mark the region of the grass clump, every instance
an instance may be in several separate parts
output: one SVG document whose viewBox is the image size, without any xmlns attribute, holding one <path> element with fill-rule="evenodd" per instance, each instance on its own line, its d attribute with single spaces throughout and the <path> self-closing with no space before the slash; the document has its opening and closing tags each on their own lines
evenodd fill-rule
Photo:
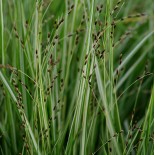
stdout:
<svg viewBox="0 0 155 155">
<path fill-rule="evenodd" d="M 96 0 L 87 1 L 83 0 L 67 1 L 45 0 L 30 1 L 6 0 L 0 2 L 0 52 L 1 50 L 0 62 L 0 154 L 4 155 L 15 154 L 62 155 L 74 155 L 78 154 L 82 155 L 109 154 L 126 155 L 130 154 L 137 155 L 154 153 L 153 144 L 154 138 L 153 134 L 154 121 L 153 114 L 154 110 L 153 63 L 153 14 L 152 1 L 149 0 L 139 4 L 139 0 L 132 0 L 128 2 L 122 0 L 116 1 L 103 0 L 103 2 Z"/>
</svg>

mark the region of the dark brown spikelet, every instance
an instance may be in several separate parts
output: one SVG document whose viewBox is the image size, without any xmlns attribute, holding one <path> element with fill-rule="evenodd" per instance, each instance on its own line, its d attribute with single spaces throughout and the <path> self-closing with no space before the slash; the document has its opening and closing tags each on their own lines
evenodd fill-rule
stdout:
<svg viewBox="0 0 155 155">
<path fill-rule="evenodd" d="M 115 21 L 112 21 L 111 26 L 115 26 Z"/>
<path fill-rule="evenodd" d="M 120 6 L 119 6 L 121 2 L 121 0 L 119 0 L 112 11 L 111 11 L 110 15 L 112 16 L 118 9 Z"/>
<path fill-rule="evenodd" d="M 36 48 L 36 57 L 38 60 L 38 50 Z"/>
<path fill-rule="evenodd" d="M 76 35 L 75 42 L 76 46 L 79 42 L 79 35 Z"/>
<path fill-rule="evenodd" d="M 64 22 L 64 18 L 62 18 L 59 23 L 60 24 L 62 24 Z"/>
<path fill-rule="evenodd" d="M 58 29 L 60 25 L 64 22 L 64 18 L 62 18 L 59 22 L 55 21 L 56 30 L 57 29 Z"/>
<path fill-rule="evenodd" d="M 28 20 L 26 20 L 25 23 L 25 27 L 28 28 Z"/>
<path fill-rule="evenodd" d="M 54 47 L 56 43 L 55 42 L 54 40 L 52 44 L 53 44 L 53 45 Z"/>
<path fill-rule="evenodd" d="M 68 34 L 68 37 L 72 37 L 74 35 L 72 34 Z"/>
<path fill-rule="evenodd" d="M 85 59 L 85 61 L 88 57 L 88 54 L 86 54 Z"/>
<path fill-rule="evenodd" d="M 18 40 L 19 38 L 19 37 L 16 27 L 14 25 L 13 29 L 14 29 L 15 36 Z"/>
<path fill-rule="evenodd" d="M 77 55 L 76 59 L 78 63 L 79 61 L 79 57 Z"/>
<path fill-rule="evenodd" d="M 113 137 L 117 137 L 118 135 L 116 132 L 113 136 Z"/>
<path fill-rule="evenodd" d="M 112 148 L 110 146 L 109 150 L 111 154 L 112 151 Z"/>
<path fill-rule="evenodd" d="M 74 7 L 74 4 L 72 4 L 70 8 L 68 10 L 68 15 L 71 13 Z"/>
<path fill-rule="evenodd" d="M 110 141 L 111 143 L 111 139 L 110 138 L 107 142 L 109 143 Z"/>
<path fill-rule="evenodd" d="M 98 22 L 98 21 L 96 19 L 95 24 L 96 26 Z"/>
<path fill-rule="evenodd" d="M 97 68 L 96 67 L 96 64 L 94 64 L 93 69 Z"/>
<path fill-rule="evenodd" d="M 48 36 L 49 39 L 50 37 L 50 33 L 49 31 L 47 36 Z"/>
<path fill-rule="evenodd" d="M 58 39 L 59 37 L 59 35 L 57 35 L 56 34 L 55 39 Z"/>
<path fill-rule="evenodd" d="M 58 72 L 59 75 L 62 71 L 61 68 Z"/>
<path fill-rule="evenodd" d="M 120 132 L 119 130 L 119 134 L 123 133 L 124 131 L 125 130 L 121 130 Z"/>
<path fill-rule="evenodd" d="M 99 11 L 99 6 L 98 7 L 97 5 L 96 10 Z"/>
<path fill-rule="evenodd" d="M 119 63 L 121 66 L 122 62 L 122 54 L 121 52 L 119 59 Z"/>
<path fill-rule="evenodd" d="M 142 78 L 139 76 L 138 75 L 137 80 L 140 80 Z"/>
<path fill-rule="evenodd" d="M 70 9 L 73 9 L 74 8 L 74 4 L 72 5 L 71 5 Z"/>
</svg>

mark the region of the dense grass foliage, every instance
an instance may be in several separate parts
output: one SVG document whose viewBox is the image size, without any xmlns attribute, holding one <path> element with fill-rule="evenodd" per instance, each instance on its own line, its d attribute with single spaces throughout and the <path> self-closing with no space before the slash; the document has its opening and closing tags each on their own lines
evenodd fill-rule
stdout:
<svg viewBox="0 0 155 155">
<path fill-rule="evenodd" d="M 117 1 L 113 0 L 0 0 L 0 105 L 0 155 L 9 155 L 77 155 L 153 155 L 154 151 L 153 146 L 154 135 L 153 131 L 154 123 L 154 117 L 153 64 L 154 57 L 153 50 L 153 4 L 152 0 L 140 1 L 142 0 Z"/>
</svg>

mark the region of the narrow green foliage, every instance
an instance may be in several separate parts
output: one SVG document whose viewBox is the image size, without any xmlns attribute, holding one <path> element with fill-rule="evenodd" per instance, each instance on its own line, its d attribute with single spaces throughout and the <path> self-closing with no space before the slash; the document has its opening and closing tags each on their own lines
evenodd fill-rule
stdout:
<svg viewBox="0 0 155 155">
<path fill-rule="evenodd" d="M 10 155 L 14 154 L 23 155 L 101 155 L 128 155 L 132 154 L 141 155 L 153 154 L 154 132 L 153 134 L 154 120 L 153 114 L 154 110 L 153 63 L 154 58 L 153 49 L 153 14 L 152 1 L 148 0 L 142 3 L 138 0 L 125 1 L 123 0 L 114 1 L 108 0 L 101 1 L 97 0 L 32 0 L 0 0 L 0 105 L 0 154 L 5 155 Z"/>
</svg>

